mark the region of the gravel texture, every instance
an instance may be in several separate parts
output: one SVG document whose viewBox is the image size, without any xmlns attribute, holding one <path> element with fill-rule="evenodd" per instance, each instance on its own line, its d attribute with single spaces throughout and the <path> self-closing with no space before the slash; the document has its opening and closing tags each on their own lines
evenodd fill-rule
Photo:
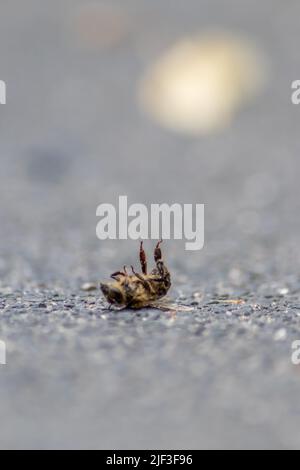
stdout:
<svg viewBox="0 0 300 470">
<path fill-rule="evenodd" d="M 7 343 L 7 366 L 0 366 L 0 448 L 300 448 L 299 367 L 291 364 L 292 342 L 300 339 L 299 172 L 299 109 L 290 102 L 290 85 L 299 72 L 299 2 L 252 1 L 180 0 L 167 1 L 123 0 L 119 4 L 125 25 L 114 39 L 104 40 L 104 46 L 91 47 L 76 37 L 72 23 L 82 2 L 62 0 L 49 2 L 11 0 L 0 8 L 0 79 L 7 81 L 7 104 L 0 107 L 0 225 L 0 339 Z M 216 27 L 245 34 L 255 42 L 268 61 L 269 76 L 264 93 L 238 115 L 229 129 L 207 137 L 189 139 L 164 131 L 139 112 L 136 99 L 136 85 L 146 66 L 166 47 L 183 34 Z M 99 290 L 89 290 L 85 283 L 97 283 L 125 264 L 137 264 L 138 243 L 133 241 L 99 241 L 96 237 L 96 207 L 102 202 L 115 202 L 120 194 L 126 194 L 131 202 L 205 202 L 205 249 L 196 253 L 184 251 L 184 242 L 165 242 L 163 250 L 173 278 L 170 301 L 194 308 L 190 312 L 178 310 L 177 315 L 153 309 L 120 312 L 108 311 Z M 150 257 L 155 242 L 147 241 L 144 245 Z M 243 303 L 233 304 L 230 299 L 241 299 Z"/>
</svg>

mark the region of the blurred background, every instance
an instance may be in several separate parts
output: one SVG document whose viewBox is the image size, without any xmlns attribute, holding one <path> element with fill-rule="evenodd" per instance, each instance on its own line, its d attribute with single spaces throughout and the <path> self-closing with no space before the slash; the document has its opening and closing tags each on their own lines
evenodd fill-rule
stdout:
<svg viewBox="0 0 300 470">
<path fill-rule="evenodd" d="M 110 0 L 104 1 L 53 0 L 49 2 L 11 0 L 0 4 L 0 78 L 7 84 L 7 105 L 0 105 L 0 339 L 8 341 L 8 365 L 0 370 L 0 447 L 118 447 L 122 448 L 259 447 L 296 447 L 300 444 L 298 392 L 299 372 L 289 364 L 290 342 L 300 335 L 298 314 L 299 270 L 299 108 L 291 103 L 291 82 L 299 78 L 299 1 L 215 0 Z M 174 321 L 154 312 L 135 316 L 126 311 L 123 316 L 102 316 L 100 294 L 81 291 L 82 283 L 99 281 L 125 264 L 137 263 L 137 243 L 133 241 L 99 241 L 96 237 L 96 207 L 103 202 L 117 204 L 118 196 L 126 194 L 130 203 L 205 203 L 205 246 L 201 252 L 184 251 L 184 242 L 170 241 L 163 248 L 174 278 L 171 298 L 191 302 L 198 296 L 197 313 Z M 246 307 L 209 306 L 209 300 L 223 296 L 243 297 Z M 146 242 L 150 256 L 154 242 Z"/>
</svg>

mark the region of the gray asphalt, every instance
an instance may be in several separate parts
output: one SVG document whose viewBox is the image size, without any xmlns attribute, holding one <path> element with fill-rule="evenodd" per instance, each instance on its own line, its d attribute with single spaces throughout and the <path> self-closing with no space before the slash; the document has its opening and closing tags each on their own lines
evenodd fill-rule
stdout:
<svg viewBox="0 0 300 470">
<path fill-rule="evenodd" d="M 300 337 L 299 175 L 299 109 L 290 102 L 290 85 L 299 72 L 299 3 L 291 0 L 288 4 L 272 1 L 172 1 L 123 0 L 118 2 L 122 29 L 115 38 L 100 38 L 98 44 L 81 43 L 73 28 L 79 2 L 63 0 L 47 2 L 11 0 L 0 7 L 0 78 L 7 83 L 7 105 L 0 105 L 0 339 L 7 343 L 7 366 L 0 366 L 0 448 L 281 448 L 300 448 L 300 367 L 291 364 L 291 344 Z M 254 41 L 267 60 L 269 73 L 264 93 L 239 113 L 230 128 L 203 138 L 188 138 L 163 130 L 138 110 L 135 88 L 146 66 L 166 47 L 185 34 L 217 27 L 245 35 Z M 99 241 L 96 237 L 96 207 L 103 202 L 115 202 L 120 194 L 126 194 L 131 202 L 191 202 L 205 203 L 205 247 L 197 253 L 185 251 L 183 240 L 164 243 L 164 254 L 172 275 L 171 302 L 194 307 L 190 312 L 179 310 L 176 316 L 153 309 L 116 312 L 108 311 L 99 291 L 86 292 L 80 288 L 84 282 L 100 282 L 125 264 L 137 264 L 138 244 L 133 241 Z M 148 241 L 144 244 L 150 257 L 155 242 Z M 245 303 L 231 304 L 227 299 L 241 299 Z"/>
</svg>

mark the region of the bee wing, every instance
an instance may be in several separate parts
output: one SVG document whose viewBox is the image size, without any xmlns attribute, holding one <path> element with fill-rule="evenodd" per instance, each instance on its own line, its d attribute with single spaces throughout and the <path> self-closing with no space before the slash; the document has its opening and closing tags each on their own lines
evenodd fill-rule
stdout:
<svg viewBox="0 0 300 470">
<path fill-rule="evenodd" d="M 172 302 L 169 300 L 163 300 L 161 301 L 156 301 L 149 304 L 149 307 L 160 309 L 160 310 L 168 312 L 176 312 L 174 313 L 181 312 L 189 312 L 194 310 L 194 307 L 182 305 L 177 303 Z"/>
</svg>

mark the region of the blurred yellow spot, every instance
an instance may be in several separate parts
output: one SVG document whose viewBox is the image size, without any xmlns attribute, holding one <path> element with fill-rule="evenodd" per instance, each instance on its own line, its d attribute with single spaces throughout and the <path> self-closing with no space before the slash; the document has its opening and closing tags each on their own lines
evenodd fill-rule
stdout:
<svg viewBox="0 0 300 470">
<path fill-rule="evenodd" d="M 175 131 L 190 134 L 205 134 L 224 127 L 230 124 L 236 112 L 243 104 L 257 93 L 263 84 L 263 68 L 254 48 L 240 39 L 226 34 L 211 34 L 209 35 L 184 38 L 176 44 L 149 68 L 141 82 L 139 90 L 139 100 L 142 108 L 160 124 Z"/>
</svg>

